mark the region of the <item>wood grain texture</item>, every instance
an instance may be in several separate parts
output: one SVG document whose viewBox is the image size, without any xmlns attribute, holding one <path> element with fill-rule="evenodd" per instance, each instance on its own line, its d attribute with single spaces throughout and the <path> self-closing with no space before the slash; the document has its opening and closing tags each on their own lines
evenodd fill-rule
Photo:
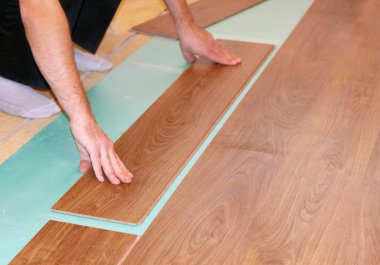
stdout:
<svg viewBox="0 0 380 265">
<path fill-rule="evenodd" d="M 131 127 L 115 144 L 116 150 L 122 160 L 135 176 L 134 181 L 130 184 L 115 186 L 109 183 L 98 183 L 92 171 L 85 175 L 59 200 L 52 210 L 111 220 L 126 223 L 141 223 L 163 193 L 181 170 L 245 85 L 248 80 L 263 61 L 272 49 L 272 45 L 267 45 L 230 41 L 220 41 L 221 45 L 241 56 L 244 62 L 240 65 L 231 67 L 214 64 L 204 60 L 199 60 L 183 73 L 180 77 Z"/>
<path fill-rule="evenodd" d="M 244 10 L 264 1 L 265 0 L 200 0 L 189 5 L 191 12 L 193 15 L 195 23 L 200 26 L 205 27 L 209 26 Z M 171 14 L 167 13 L 163 15 L 136 26 L 131 29 L 135 31 L 152 35 L 156 35 L 169 38 L 177 39 L 178 36 Z"/>
<path fill-rule="evenodd" d="M 360 257 L 360 262 L 363 264 L 372 264 L 370 265 L 380 264 L 380 227 L 379 223 L 380 217 L 380 154 L 380 134 L 379 134 L 374 148 L 362 183 L 357 183 L 361 188 L 361 204 L 356 207 L 357 213 L 360 216 L 366 216 L 360 220 L 360 224 L 357 224 L 361 232 L 366 234 L 362 236 L 360 244 L 364 252 Z"/>
<path fill-rule="evenodd" d="M 41 230 L 10 263 L 12 265 L 20 265 L 25 264 L 32 265 L 47 264 L 51 265 L 55 264 L 63 265 L 67 264 L 76 265 L 94 265 L 115 264 L 124 259 L 126 254 L 130 251 L 137 238 L 136 236 L 122 233 L 92 228 L 70 224 L 53 221 L 49 221 Z"/>
<path fill-rule="evenodd" d="M 349 265 L 353 264 L 366 265 L 380 264 L 380 141 L 379 137 L 380 121 L 380 24 L 378 20 L 380 0 L 316 0 L 312 7 L 189 174 L 152 224 L 136 245 L 123 264 L 230 264 Z"/>
</svg>

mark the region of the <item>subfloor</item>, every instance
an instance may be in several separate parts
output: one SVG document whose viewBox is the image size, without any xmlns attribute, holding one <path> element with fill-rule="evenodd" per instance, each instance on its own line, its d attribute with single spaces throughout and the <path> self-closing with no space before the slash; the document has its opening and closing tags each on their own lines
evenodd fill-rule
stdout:
<svg viewBox="0 0 380 265">
<path fill-rule="evenodd" d="M 124 225 L 92 219 L 65 215 L 51 212 L 50 208 L 71 186 L 81 176 L 77 169 L 78 156 L 73 143 L 65 144 L 65 151 L 60 150 L 60 156 L 54 155 L 55 147 L 64 144 L 58 139 L 71 140 L 66 118 L 61 114 L 48 119 L 32 120 L 11 116 L 0 112 L 0 264 L 7 264 L 19 251 L 41 228 L 49 219 L 141 235 L 152 221 L 210 142 L 272 58 L 274 53 L 253 78 L 244 91 L 192 159 L 145 221 L 139 226 Z M 114 19 L 97 54 L 112 61 L 116 69 L 110 73 L 80 73 L 86 89 L 93 87 L 89 95 L 94 112 L 100 124 L 111 138 L 115 140 L 133 123 L 188 66 L 183 59 L 176 41 L 133 33 L 128 30 L 135 25 L 159 15 L 166 9 L 163 3 L 157 0 L 129 0 L 123 2 Z M 218 38 L 274 44 L 278 50 L 312 3 L 312 0 L 269 0 L 261 4 L 210 27 L 209 30 Z M 128 104 L 117 98 L 117 92 L 126 89 Z M 114 118 L 117 122 L 109 122 L 110 114 Z M 25 198 L 32 198 L 25 206 Z M 129 81 L 121 84 L 122 77 Z"/>
</svg>

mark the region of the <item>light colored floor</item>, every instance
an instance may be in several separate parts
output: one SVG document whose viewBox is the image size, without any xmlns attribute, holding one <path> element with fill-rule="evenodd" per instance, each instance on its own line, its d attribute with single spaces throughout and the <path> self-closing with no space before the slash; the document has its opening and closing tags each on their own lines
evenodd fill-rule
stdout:
<svg viewBox="0 0 380 265">
<path fill-rule="evenodd" d="M 147 20 L 155 17 L 165 10 L 165 5 L 159 0 L 123 0 L 97 52 L 98 56 L 107 57 L 116 66 L 144 44 L 151 38 L 149 37 L 128 31 L 132 27 Z M 40 119 L 30 120 L 5 114 L 6 113 L 0 112 L 0 164 L 2 163 L 19 149 L 43 128 L 55 119 L 58 115 L 52 117 L 47 119 Z M 81 73 L 83 83 L 86 89 L 90 88 L 94 85 L 108 73 L 106 72 L 102 73 L 96 72 L 92 73 L 88 72 L 86 73 Z M 50 92 L 40 92 L 45 95 L 51 97 Z"/>
</svg>

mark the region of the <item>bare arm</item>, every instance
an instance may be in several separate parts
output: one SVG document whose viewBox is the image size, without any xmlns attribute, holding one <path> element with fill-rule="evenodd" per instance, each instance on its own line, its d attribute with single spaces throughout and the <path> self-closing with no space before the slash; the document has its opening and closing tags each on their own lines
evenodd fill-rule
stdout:
<svg viewBox="0 0 380 265">
<path fill-rule="evenodd" d="M 193 24 L 194 22 L 193 18 L 187 3 L 186 4 L 186 0 L 164 0 L 164 1 L 170 12 L 176 25 L 176 28 L 180 31 Z"/>
<path fill-rule="evenodd" d="M 205 57 L 218 63 L 229 65 L 234 65 L 240 63 L 241 59 L 227 51 L 216 43 L 212 35 L 202 28 L 195 24 L 188 6 L 185 0 L 164 0 L 174 20 L 179 36 L 181 48 L 183 55 L 188 62 L 193 62 L 196 58 L 197 55 Z"/>
<path fill-rule="evenodd" d="M 126 182 L 130 182 L 132 176 L 122 164 L 113 149 L 113 145 L 109 138 L 105 135 L 96 123 L 91 110 L 85 91 L 81 82 L 79 76 L 74 60 L 72 43 L 67 18 L 58 0 L 20 0 L 20 4 L 21 14 L 25 29 L 27 38 L 31 47 L 34 58 L 40 70 L 52 89 L 57 98 L 69 117 L 72 132 L 81 155 L 80 171 L 85 171 L 92 165 L 99 181 L 103 181 L 103 170 L 112 183 L 117 184 L 121 181 Z"/>
<path fill-rule="evenodd" d="M 27 37 L 37 64 L 39 68 L 67 113 L 70 119 L 83 118 L 92 119 L 91 110 L 78 74 L 73 57 L 73 49 L 67 21 L 64 13 L 58 1 L 45 1 L 41 6 L 38 0 L 20 0 L 21 13 Z"/>
</svg>

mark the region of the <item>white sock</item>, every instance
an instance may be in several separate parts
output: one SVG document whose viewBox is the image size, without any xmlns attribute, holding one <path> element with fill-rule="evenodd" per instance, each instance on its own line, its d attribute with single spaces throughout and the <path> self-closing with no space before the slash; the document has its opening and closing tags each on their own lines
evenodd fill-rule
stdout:
<svg viewBox="0 0 380 265">
<path fill-rule="evenodd" d="M 79 71 L 107 71 L 111 69 L 112 69 L 112 63 L 106 59 L 100 57 L 89 53 L 83 52 L 77 49 L 74 49 L 74 55 L 76 64 Z"/>
<path fill-rule="evenodd" d="M 22 117 L 31 119 L 42 118 L 47 118 L 61 111 L 60 109 L 54 100 L 47 98 L 41 94 L 36 91 L 32 88 L 7 79 L 0 77 L 0 111 L 13 115 L 21 116 Z"/>
</svg>

